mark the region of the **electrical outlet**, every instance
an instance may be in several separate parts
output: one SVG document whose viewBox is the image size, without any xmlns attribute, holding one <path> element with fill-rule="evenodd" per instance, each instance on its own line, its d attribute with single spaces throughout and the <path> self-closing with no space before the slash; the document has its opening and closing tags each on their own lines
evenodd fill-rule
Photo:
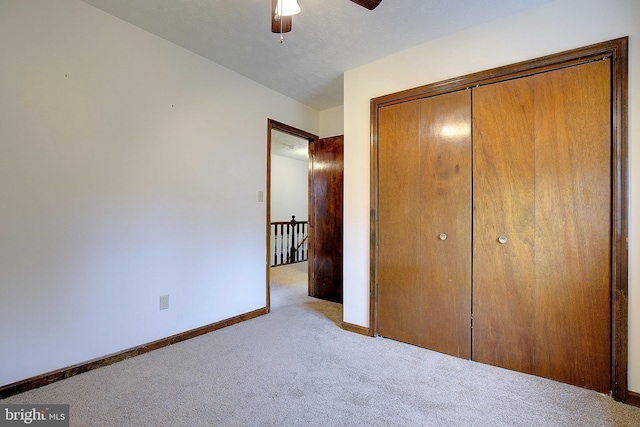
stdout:
<svg viewBox="0 0 640 427">
<path fill-rule="evenodd" d="M 164 295 L 160 296 L 160 310 L 168 309 L 169 307 L 169 295 Z"/>
</svg>

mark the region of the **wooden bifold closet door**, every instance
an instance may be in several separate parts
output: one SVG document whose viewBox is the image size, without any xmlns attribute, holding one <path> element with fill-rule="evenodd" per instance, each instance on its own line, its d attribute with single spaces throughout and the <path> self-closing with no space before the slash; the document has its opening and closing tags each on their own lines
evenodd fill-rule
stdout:
<svg viewBox="0 0 640 427">
<path fill-rule="evenodd" d="M 611 391 L 611 281 L 612 259 L 611 60 L 605 59 L 380 108 L 378 120 L 378 165 L 377 334 L 449 354 L 605 392 Z"/>
<path fill-rule="evenodd" d="M 379 146 L 379 247 L 378 334 L 459 357 L 470 358 L 471 278 L 471 218 L 470 214 L 471 168 L 471 116 L 470 91 L 466 90 L 395 105 L 382 109 L 380 117 Z"/>
<path fill-rule="evenodd" d="M 473 89 L 474 133 L 473 199 L 474 261 L 473 286 L 473 360 L 537 375 L 604 392 L 610 391 L 611 341 L 610 283 L 611 279 L 611 140 L 610 60 L 602 60 Z"/>
</svg>

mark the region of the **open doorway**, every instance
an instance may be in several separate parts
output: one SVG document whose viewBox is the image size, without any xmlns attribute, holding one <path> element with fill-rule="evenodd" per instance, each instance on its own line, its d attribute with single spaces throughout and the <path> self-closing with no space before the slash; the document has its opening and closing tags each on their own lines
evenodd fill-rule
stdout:
<svg viewBox="0 0 640 427">
<path fill-rule="evenodd" d="M 270 214 L 270 266 L 274 267 L 303 262 L 308 259 L 309 203 L 309 143 L 306 139 L 285 133 L 276 129 L 271 129 L 271 157 Z"/>
<path fill-rule="evenodd" d="M 309 233 L 309 187 L 310 183 L 309 152 L 310 144 L 317 140 L 317 136 L 272 120 L 268 120 L 267 167 L 267 311 L 271 310 L 271 279 L 291 285 L 304 281 L 310 291 L 312 284 L 312 261 L 308 261 L 312 249 Z"/>
<path fill-rule="evenodd" d="M 343 240 L 343 164 L 344 139 L 342 135 L 320 139 L 316 136 L 269 119 L 268 124 L 267 208 L 267 310 L 271 309 L 270 280 L 271 266 L 290 264 L 307 259 L 307 287 L 309 296 L 342 304 Z M 305 142 L 308 150 L 307 166 L 308 222 L 301 221 L 301 217 L 289 218 L 296 214 L 290 211 L 296 208 L 290 200 L 281 204 L 294 206 L 282 211 L 272 206 L 277 197 L 272 193 L 274 188 L 273 179 L 277 174 L 272 163 L 285 161 L 281 157 L 290 157 L 301 161 L 302 156 L 293 154 L 297 149 L 304 151 Z M 280 230 L 272 229 L 274 221 L 280 225 Z M 306 179 L 300 174 L 296 179 L 300 182 Z M 276 219 L 276 215 L 287 218 L 282 220 Z M 284 186 L 291 186 L 291 182 L 285 182 Z M 304 163 L 297 165 L 304 168 Z M 283 232 L 290 233 L 283 237 Z"/>
</svg>

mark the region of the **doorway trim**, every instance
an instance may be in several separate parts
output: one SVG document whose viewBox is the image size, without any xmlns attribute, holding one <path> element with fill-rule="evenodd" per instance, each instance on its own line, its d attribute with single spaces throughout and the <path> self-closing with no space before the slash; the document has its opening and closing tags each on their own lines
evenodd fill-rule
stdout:
<svg viewBox="0 0 640 427">
<path fill-rule="evenodd" d="M 266 251 L 266 312 L 269 313 L 271 308 L 270 287 L 270 265 L 271 211 L 271 139 L 272 130 L 276 130 L 307 140 L 310 145 L 320 137 L 310 133 L 271 119 L 267 119 L 267 167 L 266 190 L 266 239 L 265 243 Z M 308 289 L 311 293 L 312 282 L 313 262 L 313 246 L 311 240 L 311 230 L 314 225 L 312 215 L 309 215 L 309 245 L 308 268 Z M 308 193 L 309 214 L 311 211 L 311 206 L 312 195 Z M 308 176 L 308 181 L 309 188 L 311 183 L 311 174 L 309 171 Z"/>
<path fill-rule="evenodd" d="M 489 84 L 607 58 L 611 60 L 612 142 L 612 213 L 611 308 L 611 390 L 614 400 L 625 402 L 629 395 L 627 387 L 628 341 L 628 225 L 627 221 L 628 185 L 627 165 L 628 161 L 628 37 L 624 37 L 568 51 L 447 80 L 372 99 L 370 103 L 371 139 L 370 199 L 371 204 L 370 241 L 370 335 L 377 335 L 378 229 L 378 127 L 379 109 L 383 107 L 482 85 Z"/>
</svg>

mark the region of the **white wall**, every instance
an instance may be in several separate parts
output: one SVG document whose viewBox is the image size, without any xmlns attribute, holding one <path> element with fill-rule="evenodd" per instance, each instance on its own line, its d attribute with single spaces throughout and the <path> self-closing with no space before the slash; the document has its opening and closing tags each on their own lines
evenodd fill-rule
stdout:
<svg viewBox="0 0 640 427">
<path fill-rule="evenodd" d="M 319 130 L 319 113 L 241 76 L 76 0 L 0 0 L 0 292 L 0 386 L 109 354 L 264 307 L 265 303 L 265 203 L 258 203 L 257 191 L 266 191 L 266 149 L 268 117 L 316 134 Z M 170 294 L 170 309 L 159 311 L 159 295 Z"/>
<path fill-rule="evenodd" d="M 297 221 L 308 221 L 308 198 L 309 194 L 308 183 L 309 166 L 307 161 L 296 160 L 276 155 L 271 155 L 271 221 L 290 221 L 292 216 L 295 215 Z"/>
<path fill-rule="evenodd" d="M 319 137 L 323 138 L 341 135 L 344 135 L 344 106 L 339 106 L 330 109 L 324 110 L 320 112 L 320 132 Z"/>
<path fill-rule="evenodd" d="M 557 0 L 523 14 L 484 25 L 404 51 L 345 73 L 345 136 L 344 269 L 344 322 L 368 327 L 369 311 L 369 176 L 370 120 L 369 102 L 371 98 L 463 75 L 625 36 L 630 35 L 629 150 L 629 299 L 629 389 L 640 393 L 640 221 L 640 135 L 640 21 L 640 3 L 636 0 Z"/>
</svg>

